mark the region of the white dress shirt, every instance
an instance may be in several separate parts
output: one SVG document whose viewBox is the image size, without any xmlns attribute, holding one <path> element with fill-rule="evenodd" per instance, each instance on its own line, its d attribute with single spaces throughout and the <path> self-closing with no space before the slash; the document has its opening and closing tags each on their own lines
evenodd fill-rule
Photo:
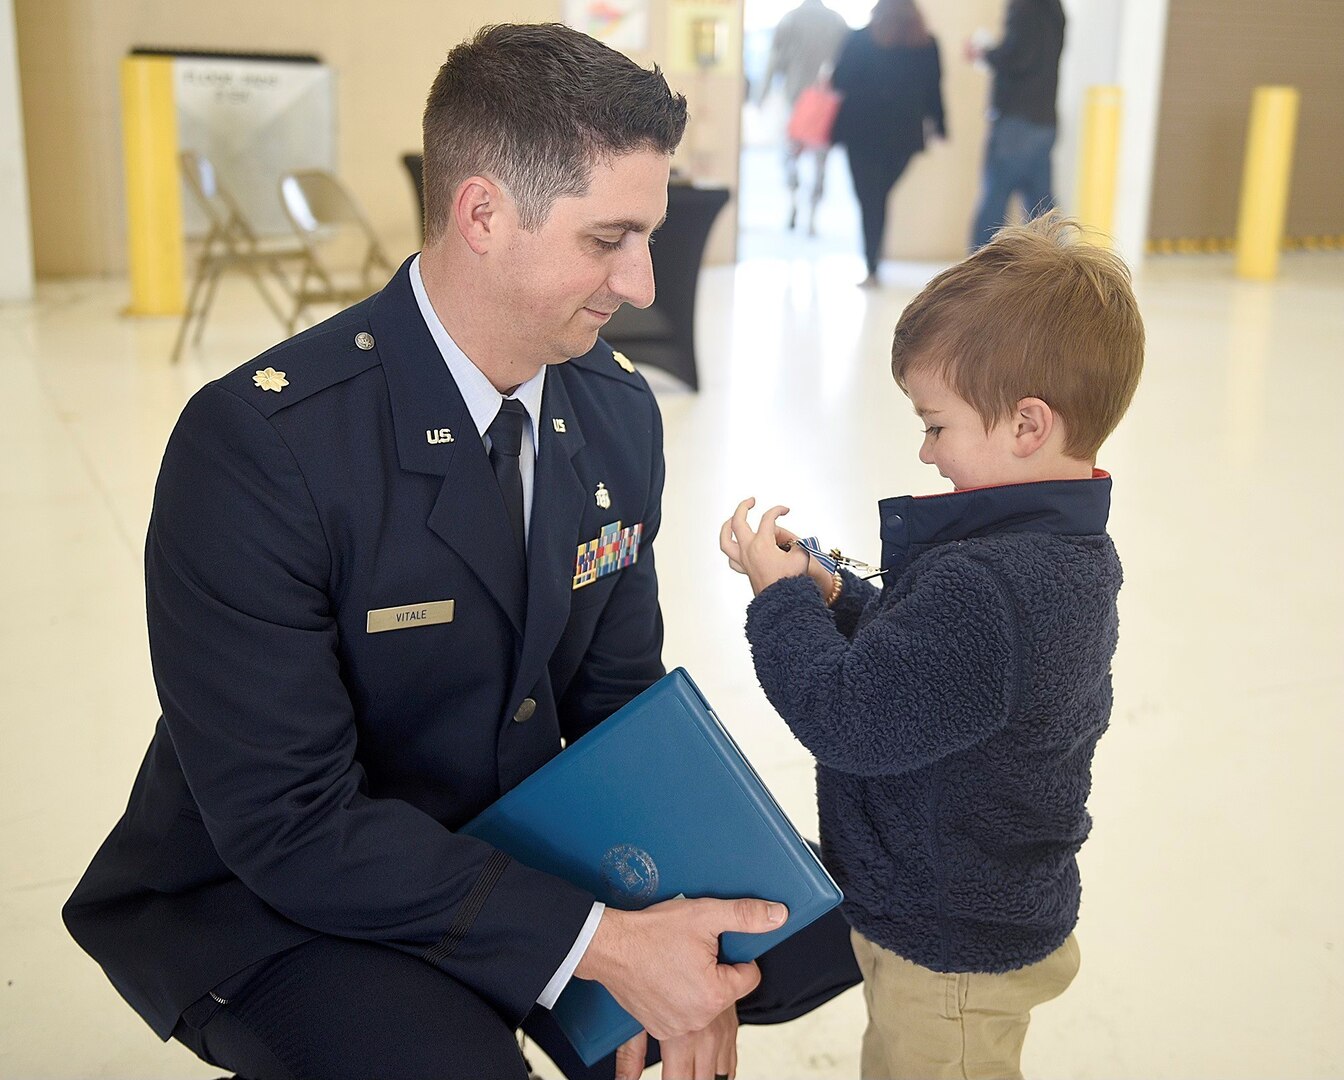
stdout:
<svg viewBox="0 0 1344 1080">
<path fill-rule="evenodd" d="M 453 340 L 439 318 L 428 298 L 420 271 L 420 255 L 412 261 L 409 274 L 413 292 L 423 318 L 471 415 L 478 434 L 489 452 L 491 442 L 486 432 L 500 410 L 504 397 Z M 523 404 L 530 422 L 524 429 L 531 453 L 521 453 L 519 460 L 522 479 L 525 535 L 529 535 L 537 450 L 539 446 L 541 405 L 547 368 L 543 366 L 538 374 L 516 388 L 510 396 Z M 545 1008 L 552 1008 L 583 956 L 595 933 L 605 908 L 601 902 L 595 902 L 573 946 L 536 1001 Z"/>
</svg>

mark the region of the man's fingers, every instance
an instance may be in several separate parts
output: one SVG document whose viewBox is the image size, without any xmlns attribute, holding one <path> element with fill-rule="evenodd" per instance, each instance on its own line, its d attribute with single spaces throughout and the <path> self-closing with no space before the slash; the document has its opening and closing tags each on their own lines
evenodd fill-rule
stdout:
<svg viewBox="0 0 1344 1080">
<path fill-rule="evenodd" d="M 739 1000 L 756 989 L 761 980 L 761 974 L 758 966 L 754 963 L 720 964 L 717 969 L 722 985 L 733 1001 Z"/>
<path fill-rule="evenodd" d="M 716 934 L 728 932 L 766 933 L 778 929 L 788 918 L 787 908 L 781 903 L 752 898 L 741 898 L 732 900 L 706 899 L 695 901 L 701 910 L 700 917 L 706 927 Z"/>
<path fill-rule="evenodd" d="M 647 1033 L 642 1031 L 616 1049 L 614 1080 L 638 1080 L 644 1070 L 647 1053 Z"/>
</svg>

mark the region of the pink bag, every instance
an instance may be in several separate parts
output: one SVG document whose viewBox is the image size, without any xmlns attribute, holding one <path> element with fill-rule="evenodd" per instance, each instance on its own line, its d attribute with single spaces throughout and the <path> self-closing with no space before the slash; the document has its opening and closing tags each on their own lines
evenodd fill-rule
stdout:
<svg viewBox="0 0 1344 1080">
<path fill-rule="evenodd" d="M 823 149 L 830 146 L 832 129 L 841 101 L 841 95 L 824 82 L 819 82 L 806 87 L 795 101 L 787 128 L 789 140 L 808 149 Z"/>
</svg>

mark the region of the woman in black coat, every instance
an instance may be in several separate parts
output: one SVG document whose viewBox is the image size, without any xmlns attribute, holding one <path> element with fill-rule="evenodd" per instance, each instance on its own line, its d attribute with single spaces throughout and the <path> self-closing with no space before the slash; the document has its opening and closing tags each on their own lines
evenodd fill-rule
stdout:
<svg viewBox="0 0 1344 1080">
<path fill-rule="evenodd" d="M 860 207 L 868 275 L 863 284 L 877 285 L 877 271 L 885 228 L 887 197 L 913 156 L 924 149 L 927 135 L 947 137 L 941 90 L 941 67 L 938 47 L 913 0 L 877 0 L 867 27 L 853 32 L 843 46 L 832 77 L 832 86 L 844 96 L 832 131 L 833 142 L 846 145 L 850 168 Z"/>
</svg>

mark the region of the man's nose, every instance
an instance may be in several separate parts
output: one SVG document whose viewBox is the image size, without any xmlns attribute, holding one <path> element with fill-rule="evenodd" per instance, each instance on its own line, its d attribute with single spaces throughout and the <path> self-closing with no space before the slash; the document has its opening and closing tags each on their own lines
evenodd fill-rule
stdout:
<svg viewBox="0 0 1344 1080">
<path fill-rule="evenodd" d="M 608 281 L 610 290 L 623 301 L 637 308 L 646 308 L 652 304 L 655 296 L 655 285 L 649 248 L 646 241 L 638 244 L 632 244 L 628 253 L 618 264 Z"/>
</svg>

